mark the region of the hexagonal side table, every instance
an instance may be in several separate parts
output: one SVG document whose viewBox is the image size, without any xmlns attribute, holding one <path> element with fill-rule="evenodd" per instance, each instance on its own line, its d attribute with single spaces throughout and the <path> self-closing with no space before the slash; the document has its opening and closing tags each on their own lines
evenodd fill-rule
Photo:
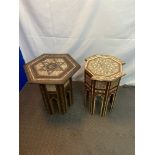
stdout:
<svg viewBox="0 0 155 155">
<path fill-rule="evenodd" d="M 67 112 L 68 107 L 70 107 L 73 102 L 72 93 L 72 76 L 80 67 L 80 65 L 68 54 L 43 54 L 25 65 L 25 69 L 28 79 L 29 83 L 36 83 L 40 85 L 40 89 L 42 94 L 45 106 L 47 110 L 50 114 L 58 113 L 62 113 L 63 114 Z"/>
<path fill-rule="evenodd" d="M 93 114 L 95 113 L 96 105 L 96 104 L 100 104 L 100 114 L 101 116 L 106 115 L 107 111 L 111 111 L 113 109 L 115 101 L 116 95 L 121 78 L 121 77 L 125 75 L 123 72 L 122 67 L 123 63 L 124 65 L 126 63 L 115 57 L 107 55 L 95 55 L 86 59 L 85 70 L 84 74 L 85 80 L 85 103 L 86 107 L 88 107 L 90 113 Z"/>
</svg>

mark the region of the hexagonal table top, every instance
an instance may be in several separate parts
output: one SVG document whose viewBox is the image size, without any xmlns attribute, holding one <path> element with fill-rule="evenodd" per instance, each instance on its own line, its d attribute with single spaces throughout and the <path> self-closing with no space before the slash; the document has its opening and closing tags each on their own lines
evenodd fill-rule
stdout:
<svg viewBox="0 0 155 155">
<path fill-rule="evenodd" d="M 80 67 L 80 65 L 68 54 L 44 54 L 31 61 L 25 65 L 25 69 L 28 79 L 29 82 L 31 83 L 50 84 L 62 84 L 74 74 Z"/>
<path fill-rule="evenodd" d="M 113 56 L 105 55 L 95 55 L 93 56 L 92 56 L 86 59 L 86 62 L 85 69 L 92 75 L 92 79 L 96 80 L 107 81 L 111 81 L 120 77 L 124 76 L 126 74 L 124 74 L 122 69 L 122 65 L 126 63 L 121 60 Z"/>
</svg>

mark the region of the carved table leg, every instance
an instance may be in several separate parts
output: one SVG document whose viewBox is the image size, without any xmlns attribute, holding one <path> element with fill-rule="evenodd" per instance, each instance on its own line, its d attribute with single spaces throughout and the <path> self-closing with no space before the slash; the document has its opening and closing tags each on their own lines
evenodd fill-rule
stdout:
<svg viewBox="0 0 155 155">
<path fill-rule="evenodd" d="M 58 97 L 58 101 L 61 107 L 61 113 L 63 114 L 67 112 L 67 105 L 65 104 L 67 104 L 65 99 L 65 95 L 64 86 L 62 85 L 57 85 L 57 91 Z"/>
<path fill-rule="evenodd" d="M 116 93 L 117 93 L 116 91 L 112 99 L 111 105 L 109 111 L 111 112 L 114 107 L 114 105 L 116 98 Z"/>
<path fill-rule="evenodd" d="M 46 107 L 47 111 L 51 114 L 53 114 L 54 113 L 51 108 L 49 99 L 48 94 L 46 88 L 47 87 L 43 84 L 40 84 L 40 88 L 42 95 L 45 107 Z"/>
<path fill-rule="evenodd" d="M 100 116 L 105 116 L 107 112 L 108 102 L 108 98 L 109 92 L 110 82 L 108 82 L 106 88 L 105 96 L 104 99 L 103 104 L 104 106 L 103 105 L 100 113 Z"/>
</svg>

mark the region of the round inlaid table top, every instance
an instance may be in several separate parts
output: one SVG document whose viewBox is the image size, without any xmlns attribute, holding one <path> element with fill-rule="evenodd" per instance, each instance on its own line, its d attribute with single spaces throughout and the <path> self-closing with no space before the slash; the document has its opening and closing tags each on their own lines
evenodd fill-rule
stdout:
<svg viewBox="0 0 155 155">
<path fill-rule="evenodd" d="M 122 65 L 126 63 L 123 61 L 113 56 L 105 55 L 95 55 L 86 59 L 85 70 L 86 70 L 92 75 L 92 79 L 94 80 L 107 81 L 112 81 L 116 79 L 125 75 L 123 72 Z"/>
<path fill-rule="evenodd" d="M 68 54 L 44 54 L 31 61 L 25 65 L 25 69 L 28 79 L 29 82 L 31 83 L 50 84 L 62 84 L 74 74 L 80 67 L 80 65 Z"/>
</svg>

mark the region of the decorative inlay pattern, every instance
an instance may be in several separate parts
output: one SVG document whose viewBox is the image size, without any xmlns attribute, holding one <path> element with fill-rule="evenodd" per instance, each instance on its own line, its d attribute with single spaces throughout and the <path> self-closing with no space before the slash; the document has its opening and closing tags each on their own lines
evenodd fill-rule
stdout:
<svg viewBox="0 0 155 155">
<path fill-rule="evenodd" d="M 95 109 L 99 109 L 97 107 L 97 103 L 99 107 L 100 106 L 100 114 L 101 116 L 105 116 L 107 112 L 112 110 L 113 109 L 116 96 L 116 93 L 122 76 L 126 74 L 123 73 L 123 69 L 122 65 L 126 63 L 123 61 L 113 56 L 103 55 L 95 55 L 85 59 L 86 60 L 85 69 L 85 88 L 86 94 L 85 96 L 86 102 L 86 106 L 88 106 L 89 111 L 92 115 L 93 114 L 95 113 Z M 88 84 L 87 86 L 88 80 L 90 78 L 91 83 L 90 87 Z M 88 100 L 87 95 L 86 97 L 87 94 L 91 94 L 90 95 L 91 100 Z M 99 96 L 101 96 L 100 99 L 101 100 L 98 100 Z"/>
<path fill-rule="evenodd" d="M 119 70 L 119 64 L 113 60 L 107 58 L 107 59 L 100 57 L 95 59 L 94 59 L 89 62 L 87 67 L 88 67 L 89 70 L 93 72 L 93 74 L 94 74 L 102 76 L 109 76 L 113 74 L 118 72 Z"/>
<path fill-rule="evenodd" d="M 47 84 L 64 84 L 80 67 L 80 65 L 68 54 L 44 54 L 40 56 L 31 61 L 25 65 L 25 69 L 28 79 L 28 81 L 32 83 Z"/>
<path fill-rule="evenodd" d="M 103 90 L 96 90 L 95 88 L 95 93 L 98 94 L 98 93 L 103 95 L 105 92 L 105 90 L 101 89 Z"/>
<path fill-rule="evenodd" d="M 96 55 L 91 57 L 90 57 L 86 59 L 86 63 L 85 68 L 88 72 L 92 74 L 92 79 L 96 80 L 107 81 L 111 81 L 120 77 L 124 75 L 124 73 L 122 71 L 122 65 L 125 63 L 119 59 L 112 56 L 102 55 Z"/>
<path fill-rule="evenodd" d="M 40 62 L 34 66 L 38 74 L 38 75 L 43 76 L 58 76 L 66 70 L 68 66 L 67 65 L 65 61 L 63 60 L 65 59 L 59 58 L 47 58 L 49 59 L 45 59 L 45 60 Z"/>
<path fill-rule="evenodd" d="M 95 88 L 100 89 L 106 89 L 106 85 L 107 83 L 103 81 L 102 82 L 100 81 L 96 81 Z"/>
<path fill-rule="evenodd" d="M 56 91 L 56 86 L 51 84 L 52 85 L 48 84 L 46 86 L 47 91 Z"/>
<path fill-rule="evenodd" d="M 120 79 L 118 79 L 116 80 L 111 82 L 110 88 L 116 87 L 119 83 Z"/>
</svg>

